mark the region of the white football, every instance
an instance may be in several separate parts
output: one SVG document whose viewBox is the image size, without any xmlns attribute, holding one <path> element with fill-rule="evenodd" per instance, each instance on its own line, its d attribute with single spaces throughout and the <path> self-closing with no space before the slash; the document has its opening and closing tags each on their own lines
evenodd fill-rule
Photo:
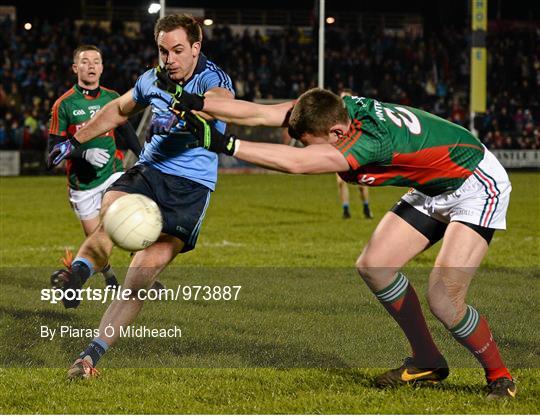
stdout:
<svg viewBox="0 0 540 417">
<path fill-rule="evenodd" d="M 106 232 L 114 243 L 119 247 L 125 250 L 133 252 L 141 250 L 149 246 L 155 242 L 161 233 L 163 221 L 159 207 L 153 200 L 141 194 L 129 194 L 119 198 L 112 203 L 106 212 L 103 218 L 103 225 Z"/>
</svg>

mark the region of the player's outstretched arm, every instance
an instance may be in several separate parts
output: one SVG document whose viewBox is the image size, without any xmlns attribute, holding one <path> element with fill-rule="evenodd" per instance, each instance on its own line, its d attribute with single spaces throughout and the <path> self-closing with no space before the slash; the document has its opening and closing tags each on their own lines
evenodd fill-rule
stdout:
<svg viewBox="0 0 540 417">
<path fill-rule="evenodd" d="M 234 135 L 224 135 L 200 116 L 188 111 L 177 114 L 186 121 L 187 127 L 198 140 L 198 145 L 216 153 L 224 153 L 254 164 L 279 171 L 298 174 L 313 174 L 345 171 L 349 169 L 348 163 L 344 156 L 333 146 L 327 143 L 323 144 L 311 145 L 305 148 L 293 148 L 286 145 L 258 143 L 238 140 Z"/>
<path fill-rule="evenodd" d="M 55 145 L 49 153 L 47 160 L 47 166 L 49 169 L 58 164 L 63 160 L 75 153 L 79 145 L 99 136 L 100 136 L 126 122 L 129 117 L 134 114 L 143 109 L 144 107 L 137 104 L 132 97 L 132 92 L 130 91 L 125 94 L 112 101 L 105 106 L 82 128 L 76 132 L 74 136 L 69 135 L 66 140 Z"/>
<path fill-rule="evenodd" d="M 171 80 L 164 68 L 158 67 L 156 71 L 157 77 L 156 86 L 171 95 L 173 99 L 170 108 L 178 113 L 188 110 L 200 111 L 204 113 L 203 117 L 209 116 L 212 118 L 221 120 L 228 123 L 250 126 L 264 126 L 275 127 L 286 126 L 289 114 L 294 104 L 293 101 L 272 105 L 265 105 L 239 100 L 233 99 L 231 92 L 222 88 L 216 88 L 205 93 L 205 95 L 201 96 L 185 91 L 182 86 Z"/>
<path fill-rule="evenodd" d="M 139 105 L 134 101 L 131 90 L 125 94 L 110 102 L 99 111 L 85 126 L 75 133 L 74 138 L 80 143 L 84 143 L 96 137 L 100 136 L 113 129 L 125 123 L 129 117 L 142 110 L 144 107 Z"/>
<path fill-rule="evenodd" d="M 237 140 L 234 155 L 237 158 L 266 168 L 294 174 L 315 174 L 341 172 L 349 170 L 349 166 L 347 161 L 343 155 L 333 146 L 329 144 L 316 144 L 310 145 L 304 148 L 293 148 L 289 146 L 277 144 L 259 143 L 247 141 Z"/>
<path fill-rule="evenodd" d="M 204 101 L 203 111 L 217 119 L 230 123 L 248 126 L 258 126 L 279 127 L 287 125 L 288 117 L 295 101 L 291 101 L 272 105 L 259 104 L 241 100 L 219 98 L 215 97 L 207 97 Z"/>
</svg>

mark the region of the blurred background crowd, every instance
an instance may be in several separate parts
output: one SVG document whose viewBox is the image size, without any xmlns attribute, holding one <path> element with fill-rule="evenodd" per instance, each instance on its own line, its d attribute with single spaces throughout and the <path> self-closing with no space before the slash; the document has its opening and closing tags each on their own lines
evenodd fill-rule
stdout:
<svg viewBox="0 0 540 417">
<path fill-rule="evenodd" d="M 157 52 L 153 37 L 153 21 L 141 21 L 140 30 L 131 36 L 125 36 L 124 23 L 113 20 L 109 31 L 89 24 L 76 25 L 70 20 L 52 23 L 47 21 L 36 22 L 29 31 L 5 18 L 0 24 L 0 149 L 45 149 L 49 114 L 54 101 L 74 84 L 75 78 L 71 69 L 73 51 L 79 44 L 95 44 L 103 50 L 104 59 L 103 85 L 123 93 L 131 88 L 139 75 L 157 64 Z M 326 36 L 326 87 L 336 92 L 348 87 L 355 93 L 384 101 L 419 107 L 469 128 L 469 66 L 470 56 L 468 28 L 448 26 L 424 36 L 392 36 L 376 31 L 364 31 L 338 26 L 328 28 Z M 540 149 L 540 30 L 501 26 L 488 33 L 488 111 L 476 124 L 479 137 L 491 149 Z M 203 52 L 232 76 L 238 98 L 249 100 L 294 98 L 317 83 L 317 41 L 293 26 L 266 35 L 254 30 L 236 34 L 227 26 L 214 26 L 211 30 L 205 29 Z"/>
</svg>

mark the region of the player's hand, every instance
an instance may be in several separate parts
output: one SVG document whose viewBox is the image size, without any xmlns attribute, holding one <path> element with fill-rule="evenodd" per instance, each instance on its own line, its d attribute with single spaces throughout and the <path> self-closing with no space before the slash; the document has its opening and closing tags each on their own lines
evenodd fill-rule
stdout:
<svg viewBox="0 0 540 417">
<path fill-rule="evenodd" d="M 203 109 L 204 105 L 204 97 L 194 94 L 186 92 L 181 85 L 173 81 L 169 76 L 164 68 L 159 65 L 156 69 L 157 80 L 155 84 L 158 88 L 167 92 L 172 96 L 172 101 L 169 106 L 178 111 L 186 110 L 185 108 L 199 111 Z"/>
<path fill-rule="evenodd" d="M 165 136 L 170 134 L 171 130 L 175 127 L 179 129 L 183 128 L 185 124 L 184 120 L 178 118 L 175 112 L 172 114 L 168 111 L 161 113 L 153 113 L 148 134 L 146 138 L 146 142 L 151 142 L 153 136 L 156 135 Z"/>
<path fill-rule="evenodd" d="M 106 149 L 98 148 L 91 148 L 86 150 L 82 154 L 83 158 L 90 163 L 90 164 L 99 168 L 103 167 L 109 160 L 111 156 Z"/>
<path fill-rule="evenodd" d="M 47 169 L 51 169 L 58 164 L 63 160 L 70 156 L 70 155 L 74 149 L 80 146 L 80 144 L 73 136 L 69 135 L 67 140 L 56 144 L 52 149 L 48 156 L 47 163 Z"/>
<path fill-rule="evenodd" d="M 236 136 L 232 135 L 225 135 L 221 133 L 211 124 L 201 117 L 188 110 L 176 114 L 180 117 L 185 120 L 187 129 L 197 138 L 197 142 L 199 146 L 216 153 L 222 153 L 233 156 L 236 149 Z"/>
</svg>

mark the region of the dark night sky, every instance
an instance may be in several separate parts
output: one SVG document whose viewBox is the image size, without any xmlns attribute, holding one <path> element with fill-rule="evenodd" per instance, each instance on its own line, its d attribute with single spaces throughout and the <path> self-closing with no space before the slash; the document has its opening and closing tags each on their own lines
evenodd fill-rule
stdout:
<svg viewBox="0 0 540 417">
<path fill-rule="evenodd" d="M 328 11 L 344 10 L 345 11 L 403 13 L 421 14 L 433 24 L 454 23 L 462 23 L 467 17 L 469 0 L 449 0 L 433 1 L 403 0 L 399 1 L 391 0 L 326 0 L 326 7 Z M 275 0 L 269 1 L 209 0 L 168 0 L 166 5 L 177 7 L 239 8 L 281 9 L 313 9 L 315 0 Z M 61 1 L 42 1 L 30 6 L 25 1 L 22 7 L 20 1 L 10 1 L 0 0 L 0 4 L 18 4 L 18 16 L 20 20 L 32 20 L 39 17 L 45 18 L 79 16 L 81 0 Z M 488 11 L 491 20 L 498 16 L 508 19 L 531 20 L 540 20 L 540 2 L 536 0 L 489 0 Z M 144 8 L 151 0 L 109 0 L 114 4 Z M 106 0 L 86 0 L 87 3 L 104 5 Z"/>
</svg>

